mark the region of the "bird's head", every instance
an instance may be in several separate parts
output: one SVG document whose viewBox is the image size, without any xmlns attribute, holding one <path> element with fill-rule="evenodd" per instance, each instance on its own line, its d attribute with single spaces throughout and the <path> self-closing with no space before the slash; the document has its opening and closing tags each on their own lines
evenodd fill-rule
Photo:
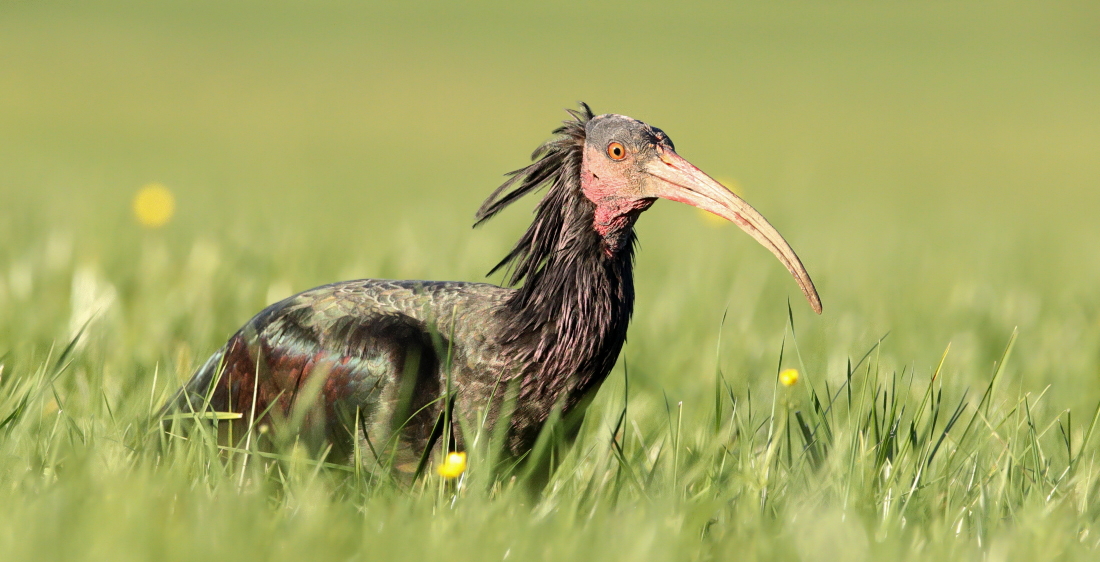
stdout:
<svg viewBox="0 0 1100 562">
<path fill-rule="evenodd" d="M 588 208 L 577 213 L 571 203 L 581 196 L 595 207 L 591 226 L 603 239 L 603 246 L 609 256 L 622 258 L 631 238 L 631 228 L 638 215 L 660 198 L 686 203 L 735 223 L 774 254 L 792 274 L 815 311 L 821 312 L 820 299 L 808 274 L 797 256 L 779 233 L 749 204 L 677 154 L 669 137 L 661 130 L 632 118 L 614 114 L 594 115 L 585 103 L 579 111 L 569 111 L 573 118 L 554 131 L 558 137 L 541 145 L 532 155 L 533 163 L 509 174 L 509 179 L 492 193 L 477 212 L 476 227 L 522 196 L 545 186 L 549 191 L 537 207 L 535 221 L 510 253 L 492 271 L 512 263 L 514 267 L 509 279 L 514 285 L 543 269 L 549 258 L 573 240 L 565 234 L 575 227 L 589 228 L 572 222 L 582 218 L 587 223 Z"/>
<path fill-rule="evenodd" d="M 797 255 L 775 228 L 749 204 L 676 153 L 672 142 L 662 130 L 632 118 L 613 114 L 604 114 L 589 119 L 585 125 L 583 156 L 581 166 L 581 187 L 585 196 L 597 206 L 593 226 L 602 236 L 613 239 L 625 228 L 629 228 L 638 214 L 648 208 L 658 198 L 686 203 L 733 222 L 774 254 L 791 273 L 816 312 L 821 313 L 821 303 L 813 283 Z"/>
</svg>

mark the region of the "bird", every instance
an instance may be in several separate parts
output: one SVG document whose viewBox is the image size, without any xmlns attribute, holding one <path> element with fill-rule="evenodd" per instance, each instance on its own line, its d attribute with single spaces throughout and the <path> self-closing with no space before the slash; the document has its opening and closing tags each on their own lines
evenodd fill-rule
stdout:
<svg viewBox="0 0 1100 562">
<path fill-rule="evenodd" d="M 472 282 L 368 279 L 340 282 L 313 288 L 266 307 L 231 336 L 166 404 L 161 413 L 215 412 L 234 423 L 239 437 L 260 423 L 289 424 L 296 419 L 293 437 L 340 462 L 353 463 L 353 451 L 360 451 L 361 460 L 403 475 L 418 474 L 432 450 L 462 450 L 469 445 L 454 420 L 477 420 L 503 437 L 503 451 L 519 459 L 531 450 L 551 416 L 581 412 L 613 368 L 625 342 L 635 300 L 633 273 L 636 238 L 634 227 L 639 215 L 660 199 L 686 203 L 734 223 L 773 253 L 792 275 L 814 311 L 821 314 L 821 298 L 801 261 L 777 230 L 747 202 L 680 156 L 663 130 L 622 114 L 595 114 L 583 101 L 532 155 L 530 165 L 511 172 L 476 212 L 476 228 L 525 195 L 546 191 L 534 211 L 534 220 L 511 250 L 488 274 L 504 270 L 506 286 Z M 450 430 L 443 440 L 444 420 L 450 421 Z"/>
</svg>

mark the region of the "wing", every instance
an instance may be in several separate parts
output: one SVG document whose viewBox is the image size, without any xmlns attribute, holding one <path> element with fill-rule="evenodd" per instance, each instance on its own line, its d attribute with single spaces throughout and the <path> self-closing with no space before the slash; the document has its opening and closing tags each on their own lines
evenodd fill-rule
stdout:
<svg viewBox="0 0 1100 562">
<path fill-rule="evenodd" d="M 244 326 L 200 368 L 172 403 L 184 412 L 205 409 L 243 414 L 235 432 L 238 437 L 251 425 L 272 422 L 274 426 L 316 448 L 330 443 L 335 455 L 348 457 L 357 438 L 365 455 L 375 456 L 379 462 L 392 456 L 394 466 L 407 471 L 431 438 L 440 414 L 443 379 L 440 369 L 441 351 L 453 346 L 433 328 L 444 311 L 487 310 L 505 298 L 508 290 L 481 284 L 402 282 L 365 280 L 318 287 L 267 307 Z"/>
</svg>

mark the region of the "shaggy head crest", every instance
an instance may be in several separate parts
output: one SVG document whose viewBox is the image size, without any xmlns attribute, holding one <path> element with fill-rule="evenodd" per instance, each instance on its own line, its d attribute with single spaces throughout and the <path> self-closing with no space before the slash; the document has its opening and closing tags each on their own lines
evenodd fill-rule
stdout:
<svg viewBox="0 0 1100 562">
<path fill-rule="evenodd" d="M 476 213 L 476 227 L 494 216 L 504 208 L 523 196 L 547 186 L 549 190 L 536 209 L 536 220 L 507 256 L 490 271 L 489 275 L 509 265 L 511 270 L 507 278 L 509 284 L 515 285 L 535 275 L 547 257 L 557 249 L 567 226 L 565 210 L 580 191 L 580 174 L 584 149 L 586 124 L 595 116 L 588 105 L 581 101 L 579 110 L 567 110 L 573 119 L 564 121 L 562 126 L 553 131 L 557 137 L 539 146 L 532 154 L 533 164 L 507 174 L 509 178 L 488 197 Z"/>
</svg>

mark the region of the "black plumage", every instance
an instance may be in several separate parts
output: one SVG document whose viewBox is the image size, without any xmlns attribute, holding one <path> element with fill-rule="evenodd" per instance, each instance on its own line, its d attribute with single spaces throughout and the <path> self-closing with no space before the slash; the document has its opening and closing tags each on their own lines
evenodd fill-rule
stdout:
<svg viewBox="0 0 1100 562">
<path fill-rule="evenodd" d="M 482 413 L 490 427 L 507 415 L 507 448 L 517 456 L 529 450 L 554 408 L 570 413 L 608 376 L 624 343 L 633 307 L 634 221 L 659 197 L 689 203 L 734 221 L 772 251 L 791 271 L 816 310 L 821 311 L 817 295 L 801 263 L 775 230 L 752 208 L 677 155 L 663 131 L 619 114 L 595 116 L 585 104 L 532 154 L 533 164 L 516 171 L 485 202 L 476 214 L 479 225 L 519 198 L 540 189 L 546 190 L 530 227 L 493 271 L 506 267 L 512 289 L 482 283 L 362 280 L 326 285 L 295 295 L 260 312 L 213 355 L 165 409 L 195 410 L 201 407 L 244 414 L 241 425 L 253 418 L 279 423 L 301 410 L 300 437 L 318 448 L 331 444 L 334 456 L 348 456 L 357 439 L 369 461 L 411 474 L 426 450 L 436 447 L 445 408 L 456 417 L 473 421 Z M 462 434 L 454 431 L 451 447 L 463 448 Z M 505 396 L 515 388 L 514 404 L 505 412 Z"/>
</svg>

